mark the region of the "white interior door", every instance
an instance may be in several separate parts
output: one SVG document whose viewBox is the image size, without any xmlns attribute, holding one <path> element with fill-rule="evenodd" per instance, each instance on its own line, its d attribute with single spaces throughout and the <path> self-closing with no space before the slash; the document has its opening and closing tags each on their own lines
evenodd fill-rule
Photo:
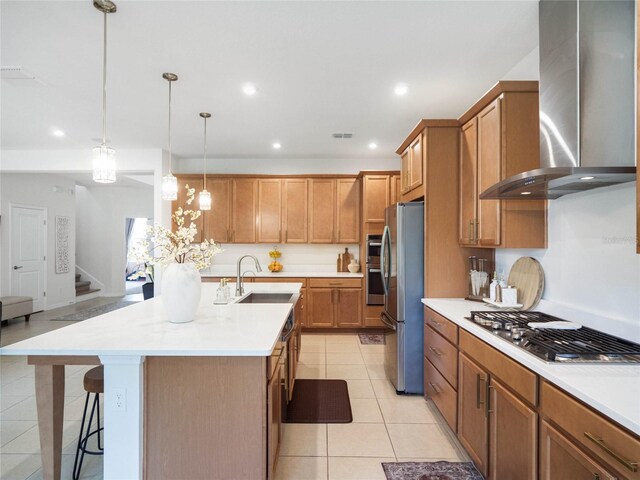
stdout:
<svg viewBox="0 0 640 480">
<path fill-rule="evenodd" d="M 35 207 L 23 207 L 13 206 L 11 210 L 11 267 L 11 289 L 12 295 L 33 297 L 34 311 L 44 310 L 45 304 L 46 241 L 46 209 Z"/>
</svg>

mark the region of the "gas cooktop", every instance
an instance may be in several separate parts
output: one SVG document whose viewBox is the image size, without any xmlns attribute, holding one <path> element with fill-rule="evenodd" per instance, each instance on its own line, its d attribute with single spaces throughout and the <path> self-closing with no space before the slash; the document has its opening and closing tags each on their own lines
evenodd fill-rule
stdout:
<svg viewBox="0 0 640 480">
<path fill-rule="evenodd" d="M 559 322 L 561 327 L 571 323 L 541 312 L 513 312 L 473 311 L 469 319 L 502 339 L 519 347 L 547 362 L 558 363 L 640 363 L 640 345 L 584 326 L 574 330 L 564 329 L 554 329 L 541 327 L 533 328 L 528 325 L 532 322 Z"/>
</svg>

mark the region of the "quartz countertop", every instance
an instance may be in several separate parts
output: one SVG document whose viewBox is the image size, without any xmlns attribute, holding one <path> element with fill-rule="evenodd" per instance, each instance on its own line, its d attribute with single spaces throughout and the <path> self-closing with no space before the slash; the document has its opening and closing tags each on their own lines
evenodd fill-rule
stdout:
<svg viewBox="0 0 640 480">
<path fill-rule="evenodd" d="M 257 278 L 306 278 L 310 277 L 317 278 L 363 278 L 363 272 L 354 273 L 346 272 L 305 271 L 291 271 L 285 270 L 285 271 L 274 273 L 268 271 L 258 272 L 253 272 Z M 237 272 L 234 268 L 234 270 L 224 270 L 209 272 L 200 273 L 202 277 L 221 277 L 236 278 Z M 245 275 L 245 278 L 253 278 L 253 274 Z"/>
<path fill-rule="evenodd" d="M 469 320 L 465 319 L 474 310 L 496 310 L 491 306 L 461 299 L 422 299 L 424 304 L 490 345 L 577 398 L 636 434 L 640 436 L 640 364 L 601 364 L 561 365 L 548 363 L 514 345 L 507 342 Z M 545 308 L 541 307 L 537 309 L 544 312 Z"/>
<path fill-rule="evenodd" d="M 73 324 L 69 326 L 0 348 L 1 355 L 130 355 L 155 356 L 269 356 L 294 305 L 288 303 L 212 305 L 217 285 L 203 283 L 201 301 L 193 322 L 179 324 L 170 323 L 167 319 L 161 296 Z M 245 292 L 299 293 L 302 283 L 245 283 Z"/>
</svg>

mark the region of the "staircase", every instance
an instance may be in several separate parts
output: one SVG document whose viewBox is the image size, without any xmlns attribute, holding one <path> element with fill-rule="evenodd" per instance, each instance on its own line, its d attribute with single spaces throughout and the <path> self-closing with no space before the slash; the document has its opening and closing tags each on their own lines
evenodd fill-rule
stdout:
<svg viewBox="0 0 640 480">
<path fill-rule="evenodd" d="M 75 283 L 76 297 L 84 296 L 86 295 L 93 294 L 100 291 L 99 289 L 91 289 L 91 282 L 81 280 L 81 274 L 75 274 Z"/>
</svg>

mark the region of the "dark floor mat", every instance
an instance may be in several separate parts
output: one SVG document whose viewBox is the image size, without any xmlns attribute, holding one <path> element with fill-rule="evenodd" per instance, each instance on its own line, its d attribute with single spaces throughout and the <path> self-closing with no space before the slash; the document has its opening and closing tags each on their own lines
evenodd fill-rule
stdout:
<svg viewBox="0 0 640 480">
<path fill-rule="evenodd" d="M 353 421 L 352 412 L 349 398 L 347 382 L 343 380 L 305 379 L 297 379 L 295 383 L 292 401 L 288 403 L 286 423 L 349 423 Z"/>
</svg>

